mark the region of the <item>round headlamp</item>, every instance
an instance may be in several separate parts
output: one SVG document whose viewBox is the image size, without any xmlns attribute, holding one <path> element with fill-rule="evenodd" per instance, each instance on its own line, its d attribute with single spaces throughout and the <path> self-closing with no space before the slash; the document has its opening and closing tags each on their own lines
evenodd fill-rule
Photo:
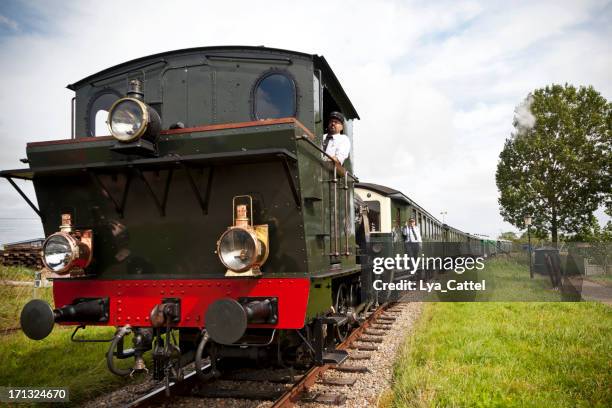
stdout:
<svg viewBox="0 0 612 408">
<path fill-rule="evenodd" d="M 264 256 L 265 252 L 264 244 L 259 240 L 254 232 L 241 227 L 232 227 L 223 233 L 217 244 L 217 252 L 220 259 L 224 266 L 235 272 L 243 272 L 249 270 L 256 264 L 260 263 Z"/>
<path fill-rule="evenodd" d="M 69 234 L 62 232 L 58 232 L 48 237 L 44 243 L 42 250 L 43 254 L 42 259 L 45 267 L 58 274 L 62 274 L 66 273 L 74 266 L 75 262 L 79 257 L 79 246 L 77 240 Z"/>
<path fill-rule="evenodd" d="M 131 142 L 143 138 L 153 142 L 160 133 L 161 123 L 159 116 L 155 110 L 140 100 L 132 97 L 125 97 L 116 101 L 110 108 L 107 122 L 111 135 L 121 142 Z"/>
</svg>

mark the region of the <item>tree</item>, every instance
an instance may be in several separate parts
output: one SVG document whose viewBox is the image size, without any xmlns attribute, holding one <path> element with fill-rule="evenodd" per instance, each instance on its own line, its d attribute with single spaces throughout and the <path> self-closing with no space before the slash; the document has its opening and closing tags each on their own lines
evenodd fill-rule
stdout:
<svg viewBox="0 0 612 408">
<path fill-rule="evenodd" d="M 518 239 L 518 237 L 516 233 L 512 231 L 502 232 L 498 237 L 498 239 L 501 239 L 511 241 L 517 241 Z"/>
<path fill-rule="evenodd" d="M 533 229 L 540 234 L 550 234 L 555 245 L 560 232 L 571 234 L 578 232 L 589 222 L 594 211 L 604 203 L 608 206 L 611 200 L 610 189 L 611 181 L 610 174 L 612 143 L 612 105 L 590 86 L 577 89 L 573 86 L 555 84 L 532 92 L 516 109 L 513 123 L 515 130 L 507 140 L 500 156 L 496 174 L 496 183 L 500 193 L 500 212 L 505 220 L 520 228 L 524 228 L 523 216 L 528 213 L 533 215 Z"/>
</svg>

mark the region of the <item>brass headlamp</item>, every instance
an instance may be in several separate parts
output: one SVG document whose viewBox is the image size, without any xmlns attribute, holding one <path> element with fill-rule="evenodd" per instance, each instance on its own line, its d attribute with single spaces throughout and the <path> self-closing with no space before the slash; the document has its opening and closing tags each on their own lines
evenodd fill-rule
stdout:
<svg viewBox="0 0 612 408">
<path fill-rule="evenodd" d="M 161 120 L 157 111 L 145 103 L 143 99 L 142 83 L 138 80 L 132 80 L 129 84 L 129 89 L 126 97 L 120 98 L 113 104 L 109 110 L 107 122 L 111 135 L 120 142 L 125 143 L 133 142 L 140 139 L 144 139 L 153 143 L 160 133 L 161 127 Z"/>
<path fill-rule="evenodd" d="M 265 262 L 269 254 L 268 239 L 268 225 L 253 225 L 253 201 L 251 196 L 237 196 L 232 199 L 233 217 L 233 225 L 226 230 L 221 236 L 217 242 L 217 253 L 221 262 L 227 269 L 226 276 L 261 276 L 260 268 Z M 236 200 L 241 198 L 248 198 L 250 205 L 242 204 L 236 205 Z M 248 216 L 248 209 L 252 213 Z"/>
<path fill-rule="evenodd" d="M 62 214 L 62 223 L 60 227 L 60 231 L 50 235 L 45 241 L 42 248 L 42 260 L 45 267 L 54 273 L 61 275 L 69 273 L 72 269 L 78 269 L 82 270 L 88 266 L 92 262 L 93 248 L 93 237 L 92 230 L 73 230 L 72 225 L 71 214 Z"/>
</svg>

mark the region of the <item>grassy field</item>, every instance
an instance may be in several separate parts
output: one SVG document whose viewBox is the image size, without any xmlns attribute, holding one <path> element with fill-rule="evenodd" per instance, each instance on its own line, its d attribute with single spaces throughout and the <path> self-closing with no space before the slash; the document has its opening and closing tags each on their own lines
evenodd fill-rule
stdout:
<svg viewBox="0 0 612 408">
<path fill-rule="evenodd" d="M 0 372 L 0 386 L 57 387 L 65 387 L 69 389 L 71 404 L 76 405 L 112 389 L 135 380 L 123 379 L 112 375 L 107 369 L 104 357 L 109 343 L 75 343 L 70 341 L 71 329 L 67 329 L 56 326 L 51 335 L 42 341 L 32 341 L 20 332 L 14 334 L 3 336 L 0 346 L 0 360 L 4 366 Z M 114 328 L 86 328 L 87 338 L 111 338 L 114 332 Z"/>
<path fill-rule="evenodd" d="M 25 267 L 19 266 L 8 266 L 0 265 L 0 280 L 23 281 L 33 281 L 35 272 L 34 270 Z"/>
<path fill-rule="evenodd" d="M 105 356 L 109 343 L 76 343 L 69 341 L 73 328 L 66 328 L 56 325 L 50 336 L 41 341 L 30 340 L 20 331 L 0 337 L 0 359 L 2 366 L 0 373 L 0 386 L 63 387 L 68 387 L 70 394 L 71 405 L 76 405 L 123 384 L 139 381 L 119 378 L 109 373 L 106 366 Z M 41 298 L 51 302 L 52 298 L 51 288 L 38 288 L 18 286 L 0 286 L 1 305 L 0 312 L 0 329 L 18 326 L 20 312 L 23 305 L 33 297 Z M 12 268 L 0 267 L 0 280 L 24 280 L 31 279 L 31 271 Z M 114 328 L 88 327 L 84 333 L 86 338 L 111 338 L 114 333 Z M 24 279 L 17 279 L 20 275 Z"/>
<path fill-rule="evenodd" d="M 52 288 L 35 288 L 32 286 L 16 286 L 0 285 L 0 303 L 2 307 L 0 307 L 0 330 L 12 328 L 19 326 L 19 316 L 22 308 L 31 298 L 40 298 L 49 302 L 52 301 Z M 29 281 L 33 283 L 34 271 L 21 267 L 12 267 L 0 266 L 0 280 L 21 281 Z"/>
<path fill-rule="evenodd" d="M 523 301 L 531 302 L 542 301 L 558 302 L 560 300 L 577 300 L 581 299 L 570 288 L 560 292 L 552 289 L 549 276 L 534 274 L 534 278 L 530 280 L 528 266 L 504 258 L 499 258 L 488 261 L 484 270 L 480 271 L 475 269 L 465 272 L 459 276 L 451 272 L 439 276 L 439 280 L 444 283 L 447 279 L 455 279 L 459 281 L 477 281 L 486 280 L 487 290 L 484 292 L 448 293 L 438 298 L 458 301 L 463 300 L 470 301 L 474 300 L 482 302 L 488 301 L 492 302 L 508 301 L 512 302 Z"/>
<path fill-rule="evenodd" d="M 582 302 L 572 303 L 550 302 L 525 303 L 519 302 L 489 303 L 428 303 L 413 335 L 406 341 L 395 365 L 393 394 L 381 405 L 399 407 L 612 407 L 612 308 L 601 304 Z M 548 290 L 544 279 L 532 281 L 523 279 L 528 269 L 497 259 L 486 267 L 495 274 L 497 282 L 492 298 L 507 298 L 526 290 L 530 296 L 546 300 L 560 300 L 562 293 Z"/>
</svg>

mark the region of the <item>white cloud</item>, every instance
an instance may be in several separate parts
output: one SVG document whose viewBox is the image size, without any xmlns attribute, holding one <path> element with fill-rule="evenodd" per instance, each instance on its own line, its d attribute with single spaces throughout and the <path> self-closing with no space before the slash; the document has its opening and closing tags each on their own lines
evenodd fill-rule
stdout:
<svg viewBox="0 0 612 408">
<path fill-rule="evenodd" d="M 20 28 L 17 22 L 5 16 L 0 14 L 0 26 L 5 26 L 14 31 L 16 31 Z"/>
<path fill-rule="evenodd" d="M 215 2 L 185 1 L 178 7 L 161 2 L 73 2 L 70 6 L 33 2 L 36 12 L 49 18 L 43 34 L 19 31 L 0 44 L 3 63 L 0 67 L 0 169 L 21 167 L 17 159 L 24 156 L 25 142 L 68 137 L 71 93 L 65 85 L 115 64 L 153 53 L 196 46 L 242 44 L 284 48 L 325 55 L 363 119 L 355 125 L 355 160 L 359 178 L 398 188 L 436 215 L 443 210 L 448 211 L 447 221 L 467 231 L 496 235 L 511 227 L 499 217 L 494 177 L 498 155 L 512 129 L 513 109 L 534 89 L 552 83 L 592 84 L 606 97 L 612 100 L 612 50 L 608 39 L 612 37 L 612 27 L 599 21 L 602 11 L 611 9 L 609 2 L 557 1 L 493 2 L 444 2 L 362 1 L 349 2 Z M 0 217 L 21 209 L 20 215 L 32 213 L 6 183 L 0 181 Z"/>
</svg>

